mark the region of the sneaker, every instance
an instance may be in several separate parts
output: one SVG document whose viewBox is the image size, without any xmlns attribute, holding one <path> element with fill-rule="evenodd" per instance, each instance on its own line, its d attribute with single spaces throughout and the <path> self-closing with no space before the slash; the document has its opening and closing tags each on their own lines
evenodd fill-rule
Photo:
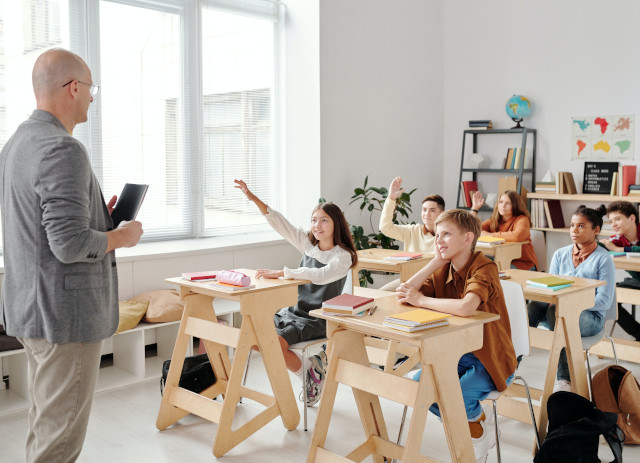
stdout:
<svg viewBox="0 0 640 463">
<path fill-rule="evenodd" d="M 326 376 L 326 365 L 327 361 L 325 352 L 321 351 L 318 355 L 311 356 L 307 360 L 310 366 L 306 371 L 306 376 L 307 398 L 306 406 L 310 407 L 315 405 L 320 400 Z"/>
<path fill-rule="evenodd" d="M 496 439 L 495 428 L 493 422 L 493 413 L 489 414 L 485 413 L 485 419 L 480 423 L 483 429 L 483 435 L 478 438 L 472 438 L 472 443 L 477 463 L 485 463 L 489 452 L 496 444 Z"/>
<path fill-rule="evenodd" d="M 553 393 L 560 391 L 572 392 L 571 382 L 563 379 L 556 379 L 553 389 Z"/>
</svg>

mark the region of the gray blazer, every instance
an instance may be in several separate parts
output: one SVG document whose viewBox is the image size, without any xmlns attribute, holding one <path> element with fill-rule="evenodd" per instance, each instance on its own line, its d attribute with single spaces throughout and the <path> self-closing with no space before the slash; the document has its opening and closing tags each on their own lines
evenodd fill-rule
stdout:
<svg viewBox="0 0 640 463">
<path fill-rule="evenodd" d="M 45 338 L 51 343 L 94 342 L 111 336 L 118 326 L 117 276 L 114 252 L 106 254 L 107 238 L 104 232 L 113 229 L 113 224 L 84 146 L 69 133 L 58 119 L 48 112 L 35 110 L 29 119 L 21 124 L 0 152 L 0 203 L 2 223 L 5 277 L 2 287 L 2 303 L 0 309 L 0 321 L 12 337 Z"/>
</svg>

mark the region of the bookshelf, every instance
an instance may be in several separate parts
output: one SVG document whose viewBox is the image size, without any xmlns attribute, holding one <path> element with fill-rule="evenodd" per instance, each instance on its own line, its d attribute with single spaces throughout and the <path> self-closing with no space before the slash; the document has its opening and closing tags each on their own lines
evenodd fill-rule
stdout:
<svg viewBox="0 0 640 463">
<path fill-rule="evenodd" d="M 628 201 L 636 204 L 640 203 L 640 197 L 632 196 L 624 196 L 600 194 L 570 194 L 542 193 L 535 193 L 528 193 L 528 199 L 571 201 L 583 203 L 595 202 L 607 204 L 616 201 Z M 547 232 L 569 234 L 569 228 L 552 228 L 532 227 L 532 229 Z M 607 237 L 611 235 L 611 231 L 602 231 L 597 235 Z"/>
<path fill-rule="evenodd" d="M 480 130 L 468 129 L 463 131 L 463 135 L 456 207 L 463 209 L 469 209 L 466 205 L 464 194 L 461 184 L 463 180 L 469 180 L 469 173 L 471 176 L 471 180 L 478 181 L 479 175 L 486 176 L 493 175 L 494 177 L 501 176 L 513 176 L 517 178 L 517 185 L 516 192 L 521 193 L 525 175 L 530 175 L 531 180 L 530 185 L 530 191 L 534 190 L 536 163 L 536 147 L 537 133 L 536 129 L 526 128 L 519 128 L 517 129 L 506 129 Z M 467 142 L 470 137 L 471 154 L 478 152 L 479 139 L 497 135 L 521 135 L 519 143 L 523 155 L 520 160 L 519 166 L 513 169 L 493 168 L 485 168 L 469 167 L 468 157 L 466 151 L 468 146 Z M 527 155 L 531 156 L 531 168 L 525 168 L 525 158 Z M 527 148 L 528 138 L 531 138 L 531 150 L 527 154 Z M 496 165 L 496 157 L 498 157 L 501 162 L 503 154 L 497 156 L 493 156 L 493 160 L 492 164 Z M 514 145 L 514 143 L 503 145 L 503 150 Z M 493 209 L 485 205 L 482 210 L 489 211 Z M 497 185 L 497 177 L 495 181 Z"/>
</svg>

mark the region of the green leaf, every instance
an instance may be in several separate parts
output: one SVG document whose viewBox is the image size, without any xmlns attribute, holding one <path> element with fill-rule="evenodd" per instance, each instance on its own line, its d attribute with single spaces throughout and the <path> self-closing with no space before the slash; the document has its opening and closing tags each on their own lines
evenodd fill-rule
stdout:
<svg viewBox="0 0 640 463">
<path fill-rule="evenodd" d="M 370 212 L 374 210 L 374 204 L 369 204 L 368 209 Z"/>
<path fill-rule="evenodd" d="M 318 201 L 319 204 L 322 204 L 327 202 L 327 201 L 324 197 L 320 197 Z"/>
<path fill-rule="evenodd" d="M 354 191 L 355 195 L 353 196 L 360 195 L 362 195 L 366 192 L 361 188 L 358 188 L 354 189 Z"/>
</svg>

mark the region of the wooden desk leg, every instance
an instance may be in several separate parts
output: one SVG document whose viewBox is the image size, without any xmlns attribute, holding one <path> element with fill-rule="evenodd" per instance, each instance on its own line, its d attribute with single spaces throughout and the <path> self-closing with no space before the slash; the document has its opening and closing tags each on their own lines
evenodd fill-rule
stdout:
<svg viewBox="0 0 640 463">
<path fill-rule="evenodd" d="M 364 334 L 342 330 L 330 334 L 329 365 L 320 408 L 313 433 L 307 463 L 314 462 L 318 447 L 324 447 L 326 440 L 330 420 L 335 401 L 338 384 L 335 378 L 335 366 L 339 358 L 369 366 L 369 363 L 364 342 Z M 373 435 L 388 441 L 388 435 L 379 400 L 376 395 L 359 390 L 354 389 L 353 392 L 365 434 L 367 439 Z M 372 458 L 375 463 L 383 463 L 384 456 L 373 454 Z"/>
<path fill-rule="evenodd" d="M 272 315 L 264 312 L 262 314 L 255 312 L 250 317 L 253 321 L 253 325 L 265 367 L 272 389 L 275 398 L 279 406 L 281 418 L 286 429 L 291 430 L 295 429 L 299 423 L 300 419 L 300 414 L 295 399 L 292 386 L 284 360 L 280 344 L 278 340 Z"/>
<path fill-rule="evenodd" d="M 546 435 L 547 431 L 548 418 L 546 405 L 548 398 L 552 393 L 557 373 L 559 359 L 562 348 L 565 347 L 564 336 L 564 318 L 557 318 L 553 334 L 553 342 L 550 351 L 549 361 L 545 378 L 544 386 L 540 402 L 540 411 L 538 423 L 538 432 L 541 442 Z M 535 443 L 534 445 L 534 453 L 536 450 Z"/>
<path fill-rule="evenodd" d="M 432 382 L 436 400 L 441 413 L 452 461 L 459 462 L 475 461 L 470 432 L 457 370 L 459 360 L 463 354 L 482 348 L 483 330 L 482 324 L 471 327 L 466 333 L 455 332 L 435 338 L 428 338 L 423 341 L 422 349 L 423 361 L 423 375 L 430 372 L 433 378 Z M 407 439 L 408 447 L 411 440 L 417 440 L 419 445 L 422 435 L 419 427 L 412 433 L 411 427 Z M 426 415 L 426 410 L 419 412 Z M 411 458 L 405 461 L 416 461 Z M 424 406 L 429 408 L 430 403 Z M 418 424 L 423 420 L 419 419 Z"/>
<path fill-rule="evenodd" d="M 185 327 L 189 317 L 194 317 L 216 322 L 217 320 L 212 305 L 212 297 L 208 296 L 192 294 L 186 297 L 186 302 L 181 321 L 174 349 L 157 420 L 156 425 L 159 430 L 163 430 L 190 413 L 175 406 L 169 402 L 173 390 L 178 387 L 179 380 L 188 346 L 191 337 L 185 333 Z M 227 363 L 226 349 L 223 356 L 211 355 L 221 347 L 216 345 L 208 346 L 208 354 L 214 368 L 216 375 L 223 375 L 216 358 L 226 359 Z"/>
<path fill-rule="evenodd" d="M 572 391 L 588 399 L 589 399 L 588 382 L 586 369 L 579 326 L 579 313 L 573 312 L 565 315 L 564 332 L 567 346 L 566 351 L 568 365 L 571 379 Z"/>
</svg>

